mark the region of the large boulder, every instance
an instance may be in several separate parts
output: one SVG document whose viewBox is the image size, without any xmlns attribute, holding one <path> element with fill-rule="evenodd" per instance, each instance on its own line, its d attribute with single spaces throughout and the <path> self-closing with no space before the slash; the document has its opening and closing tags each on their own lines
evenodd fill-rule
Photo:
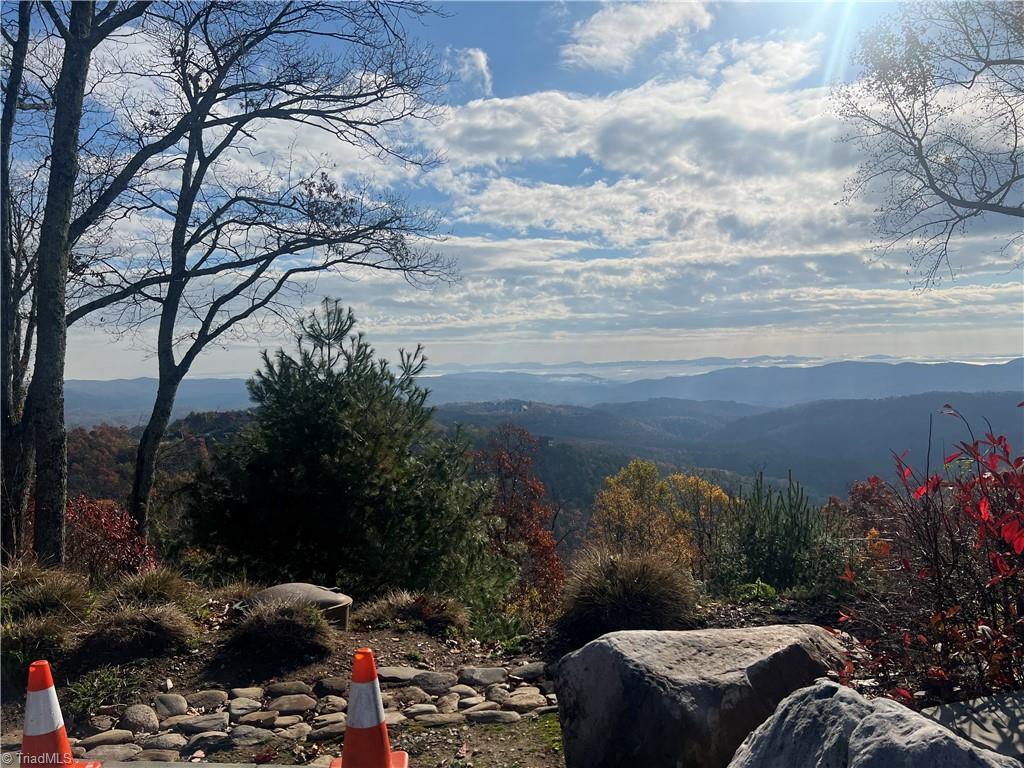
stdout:
<svg viewBox="0 0 1024 768">
<path fill-rule="evenodd" d="M 1016 691 L 968 701 L 942 705 L 923 710 L 921 714 L 937 722 L 977 745 L 1005 755 L 1024 759 L 1024 691 Z"/>
<path fill-rule="evenodd" d="M 562 658 L 558 665 L 556 686 L 567 768 L 610 768 L 632 764 L 652 768 L 724 768 L 743 739 L 770 716 L 781 699 L 844 663 L 844 648 L 829 631 L 808 625 L 682 631 L 629 631 L 609 633 Z"/>
<path fill-rule="evenodd" d="M 819 680 L 816 684 L 798 691 L 785 699 L 772 717 L 747 737 L 729 764 L 729 768 L 792 768 L 802 766 L 828 766 L 832 768 L 1022 768 L 1019 761 L 976 746 L 937 723 L 895 702 L 885 699 L 867 700 L 854 691 L 827 680 Z"/>
<path fill-rule="evenodd" d="M 353 599 L 336 589 L 305 583 L 285 583 L 261 590 L 248 599 L 247 604 L 279 602 L 302 601 L 313 605 L 320 609 L 328 620 L 346 630 L 349 626 L 349 618 Z"/>
</svg>

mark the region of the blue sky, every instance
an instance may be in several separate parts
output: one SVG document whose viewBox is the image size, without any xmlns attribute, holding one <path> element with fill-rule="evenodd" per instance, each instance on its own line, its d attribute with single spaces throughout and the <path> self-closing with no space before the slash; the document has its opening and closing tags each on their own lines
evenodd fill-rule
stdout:
<svg viewBox="0 0 1024 768">
<path fill-rule="evenodd" d="M 352 304 L 369 339 L 385 354 L 423 342 L 431 359 L 444 363 L 692 358 L 710 355 L 794 354 L 838 358 L 875 354 L 959 358 L 1021 352 L 1024 294 L 1020 276 L 999 253 L 1000 224 L 968 235 L 957 246 L 955 277 L 926 292 L 915 291 L 905 253 L 880 256 L 872 247 L 872 198 L 843 203 L 844 183 L 861 159 L 839 138 L 844 128 L 829 112 L 829 86 L 855 76 L 850 59 L 861 33 L 894 8 L 884 4 L 816 3 L 643 4 L 468 2 L 439 5 L 443 14 L 409 26 L 410 33 L 433 46 L 452 77 L 442 115 L 430 125 L 409 125 L 409 136 L 446 157 L 442 165 L 425 173 L 380 164 L 301 135 L 270 140 L 322 154 L 441 212 L 446 238 L 435 247 L 458 260 L 462 279 L 454 285 L 417 289 L 380 275 L 353 275 L 351 280 L 321 279 L 314 289 Z M 67 376 L 86 379 L 154 374 L 143 333 L 133 346 L 112 343 L 98 328 L 73 329 Z M 191 375 L 246 375 L 256 366 L 258 349 L 278 346 L 283 338 L 264 335 L 205 353 Z"/>
</svg>

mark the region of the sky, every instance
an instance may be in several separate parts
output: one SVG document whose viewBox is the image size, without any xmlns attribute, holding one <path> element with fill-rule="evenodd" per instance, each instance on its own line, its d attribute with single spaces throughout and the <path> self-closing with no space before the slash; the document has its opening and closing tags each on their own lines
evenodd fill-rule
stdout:
<svg viewBox="0 0 1024 768">
<path fill-rule="evenodd" d="M 844 185 L 861 161 L 829 107 L 830 86 L 855 77 L 851 58 L 861 34 L 894 8 L 883 3 L 641 3 L 466 2 L 437 5 L 441 13 L 409 27 L 409 32 L 431 46 L 452 77 L 439 118 L 409 128 L 416 141 L 445 159 L 438 167 L 416 172 L 360 157 L 359 172 L 440 213 L 443 238 L 433 246 L 458 262 L 459 281 L 421 289 L 376 273 L 320 278 L 309 294 L 311 303 L 328 294 L 352 306 L 368 339 L 387 356 L 422 342 L 435 364 L 686 359 L 706 356 L 807 355 L 835 359 L 877 354 L 956 359 L 1020 353 L 1024 347 L 1024 284 L 987 236 L 971 235 L 956 244 L 953 275 L 927 291 L 917 291 L 906 253 L 876 251 L 871 218 L 876 199 L 844 200 Z M 70 330 L 67 377 L 100 379 L 156 375 L 146 330 L 134 339 L 116 338 L 98 324 Z M 195 363 L 191 376 L 247 376 L 257 367 L 259 350 L 289 343 L 281 332 L 268 330 L 220 349 L 210 348 Z M 267 139 L 344 164 L 352 150 L 332 147 L 316 136 L 300 134 Z"/>
</svg>

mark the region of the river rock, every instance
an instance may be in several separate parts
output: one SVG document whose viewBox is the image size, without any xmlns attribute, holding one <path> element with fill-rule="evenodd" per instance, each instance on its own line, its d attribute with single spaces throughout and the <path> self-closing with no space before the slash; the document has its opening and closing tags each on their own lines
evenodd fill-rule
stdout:
<svg viewBox="0 0 1024 768">
<path fill-rule="evenodd" d="M 472 712 L 489 711 L 493 711 L 500 710 L 500 706 L 498 703 L 490 701 L 483 701 L 463 710 L 463 714 L 467 715 Z"/>
<path fill-rule="evenodd" d="M 166 693 L 161 693 L 154 696 L 153 704 L 153 708 L 160 720 L 173 716 L 187 714 L 188 704 L 184 696 L 178 694 Z"/>
<path fill-rule="evenodd" d="M 256 700 L 261 700 L 264 696 L 264 688 L 260 687 L 238 687 L 230 689 L 229 694 L 230 698 L 246 698 Z"/>
<path fill-rule="evenodd" d="M 421 674 L 424 670 L 406 666 L 384 666 L 378 668 L 378 679 L 383 683 L 399 683 L 408 684 L 412 682 L 417 675 Z"/>
<path fill-rule="evenodd" d="M 456 693 L 449 693 L 438 697 L 436 704 L 438 712 L 445 713 L 451 713 L 457 711 L 460 706 L 460 696 Z"/>
<path fill-rule="evenodd" d="M 458 694 L 460 698 L 464 698 L 477 696 L 478 694 L 477 690 L 470 686 L 461 684 L 457 684 L 449 688 L 449 693 L 454 693 Z"/>
<path fill-rule="evenodd" d="M 434 714 L 426 714 L 420 715 L 414 718 L 415 722 L 428 727 L 437 727 L 449 725 L 457 725 L 465 722 L 465 717 L 460 713 L 455 713 L 445 714 L 438 713 Z"/>
<path fill-rule="evenodd" d="M 344 736 L 346 728 L 346 722 L 338 722 L 328 724 L 320 728 L 313 729 L 307 738 L 312 741 L 318 741 L 334 739 Z"/>
<path fill-rule="evenodd" d="M 461 709 L 469 709 L 487 701 L 483 696 L 472 696 L 460 700 L 457 706 Z M 496 702 L 488 702 L 495 704 L 495 708 L 499 708 Z"/>
<path fill-rule="evenodd" d="M 117 745 L 132 742 L 135 737 L 132 731 L 125 729 L 112 729 L 88 737 L 81 740 L 77 745 L 87 750 L 87 751 L 100 746 Z"/>
<path fill-rule="evenodd" d="M 313 691 L 312 687 L 301 681 L 282 681 L 273 683 L 267 686 L 265 690 L 266 696 L 273 698 L 286 695 L 301 694 L 312 695 Z"/>
<path fill-rule="evenodd" d="M 567 768 L 608 768 L 630 764 L 654 768 L 723 768 L 746 736 L 767 719 L 784 697 L 844 663 L 844 648 L 830 632 L 808 624 L 686 631 L 629 631 L 609 633 L 562 658 L 558 664 L 557 692 Z"/>
<path fill-rule="evenodd" d="M 190 738 L 184 751 L 191 752 L 201 749 L 205 751 L 212 751 L 225 748 L 230 746 L 229 737 L 227 733 L 222 731 L 204 731 L 195 734 Z"/>
<path fill-rule="evenodd" d="M 544 662 L 539 661 L 517 666 L 511 670 L 510 674 L 527 682 L 533 682 L 544 677 L 546 667 Z"/>
<path fill-rule="evenodd" d="M 82 724 L 81 731 L 83 735 L 89 736 L 109 730 L 114 727 L 116 721 L 111 715 L 93 715 Z"/>
<path fill-rule="evenodd" d="M 303 694 L 290 694 L 277 697 L 268 703 L 267 709 L 277 711 L 281 714 L 301 714 L 315 709 L 317 705 L 317 700 L 309 695 Z"/>
<path fill-rule="evenodd" d="M 458 677 L 459 683 L 479 688 L 483 688 L 492 684 L 505 682 L 508 677 L 507 671 L 502 667 L 465 667 L 459 670 Z"/>
<path fill-rule="evenodd" d="M 274 721 L 274 728 L 287 728 L 297 723 L 302 722 L 303 718 L 298 715 L 285 715 L 281 716 L 277 716 Z"/>
<path fill-rule="evenodd" d="M 146 750 L 179 750 L 187 744 L 187 739 L 179 733 L 160 733 L 140 739 L 136 742 Z"/>
<path fill-rule="evenodd" d="M 517 722 L 521 719 L 521 715 L 517 712 L 513 711 L 491 710 L 482 710 L 471 712 L 465 712 L 465 717 L 471 722 L 479 724 L 509 724 Z"/>
<path fill-rule="evenodd" d="M 327 695 L 331 694 L 341 696 L 347 693 L 350 682 L 348 678 L 340 676 L 330 677 L 320 679 L 315 686 L 316 692 L 322 695 Z M 378 670 L 378 677 L 380 680 L 380 670 Z"/>
<path fill-rule="evenodd" d="M 110 744 L 97 746 L 87 751 L 84 755 L 84 760 L 90 761 L 123 762 L 136 755 L 142 751 L 142 748 L 135 744 L 131 743 L 124 743 L 122 744 Z"/>
<path fill-rule="evenodd" d="M 844 768 L 1022 768 L 1020 761 L 979 747 L 923 716 L 891 700 L 883 699 L 868 700 L 852 690 L 822 678 L 813 685 L 797 691 L 782 701 L 774 715 L 746 738 L 729 764 L 729 768 L 790 768 L 794 766 L 834 766 Z"/>
<path fill-rule="evenodd" d="M 176 762 L 180 760 L 180 755 L 178 751 L 171 749 L 142 749 L 141 751 L 130 757 L 125 761 L 130 762 Z"/>
<path fill-rule="evenodd" d="M 272 731 L 248 725 L 237 725 L 231 732 L 229 736 L 232 746 L 239 747 L 256 746 L 271 741 L 275 736 Z"/>
<path fill-rule="evenodd" d="M 402 703 L 413 704 L 430 702 L 433 698 L 426 691 L 416 686 L 409 686 L 393 690 L 393 697 Z"/>
<path fill-rule="evenodd" d="M 501 704 L 510 697 L 511 693 L 504 685 L 492 685 L 487 688 L 485 697 L 488 701 L 492 701 Z"/>
<path fill-rule="evenodd" d="M 313 729 L 310 724 L 303 722 L 298 722 L 280 730 L 277 736 L 294 741 L 300 741 L 305 739 Z"/>
<path fill-rule="evenodd" d="M 457 684 L 457 679 L 455 674 L 449 672 L 429 671 L 424 671 L 416 675 L 413 679 L 414 685 L 431 695 L 443 695 L 453 685 Z"/>
<path fill-rule="evenodd" d="M 332 713 L 319 715 L 315 717 L 312 724 L 315 729 L 329 724 L 338 723 L 345 723 L 347 720 L 347 714 L 340 712 Z"/>
<path fill-rule="evenodd" d="M 402 714 L 408 718 L 415 718 L 420 715 L 430 714 L 434 714 L 438 713 L 438 708 L 433 704 L 424 703 L 420 704 L 415 704 L 402 710 Z"/>
<path fill-rule="evenodd" d="M 261 711 L 248 712 L 238 718 L 238 723 L 263 728 L 281 727 L 277 725 L 278 715 L 277 711 Z M 301 717 L 297 716 L 289 716 L 295 718 L 295 722 L 301 721 Z"/>
<path fill-rule="evenodd" d="M 389 711 L 385 711 L 385 722 L 388 727 L 400 726 L 408 720 L 401 712 L 391 710 Z"/>
<path fill-rule="evenodd" d="M 262 706 L 258 700 L 241 697 L 230 700 L 228 704 L 228 711 L 231 722 L 239 722 L 242 716 L 256 712 L 260 710 Z"/>
<path fill-rule="evenodd" d="M 318 713 L 327 714 L 337 712 L 344 712 L 347 708 L 347 699 L 336 695 L 328 695 L 321 698 L 318 705 Z"/>
<path fill-rule="evenodd" d="M 526 713 L 543 706 L 547 705 L 547 701 L 545 697 L 538 692 L 524 692 L 514 691 L 512 695 L 501 704 L 501 709 L 521 713 Z"/>
<path fill-rule="evenodd" d="M 175 728 L 183 733 L 190 735 L 213 731 L 213 732 L 224 731 L 228 725 L 229 717 L 227 712 L 219 712 L 210 714 L 190 717 L 175 724 Z"/>
<path fill-rule="evenodd" d="M 186 696 L 187 704 L 191 707 L 202 710 L 211 711 L 223 705 L 228 699 L 228 694 L 224 691 L 213 689 L 208 689 L 195 692 Z"/>
</svg>

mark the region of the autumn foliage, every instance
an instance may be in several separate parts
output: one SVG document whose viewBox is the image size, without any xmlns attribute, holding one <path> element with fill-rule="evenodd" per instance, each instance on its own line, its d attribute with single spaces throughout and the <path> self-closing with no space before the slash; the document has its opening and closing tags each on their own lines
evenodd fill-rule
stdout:
<svg viewBox="0 0 1024 768">
<path fill-rule="evenodd" d="M 154 551 L 139 532 L 132 517 L 113 501 L 89 499 L 83 495 L 68 500 L 66 511 L 67 539 L 68 543 L 67 561 L 71 568 L 87 572 L 94 582 L 104 582 L 118 575 L 139 573 L 151 569 L 156 564 Z"/>
</svg>

